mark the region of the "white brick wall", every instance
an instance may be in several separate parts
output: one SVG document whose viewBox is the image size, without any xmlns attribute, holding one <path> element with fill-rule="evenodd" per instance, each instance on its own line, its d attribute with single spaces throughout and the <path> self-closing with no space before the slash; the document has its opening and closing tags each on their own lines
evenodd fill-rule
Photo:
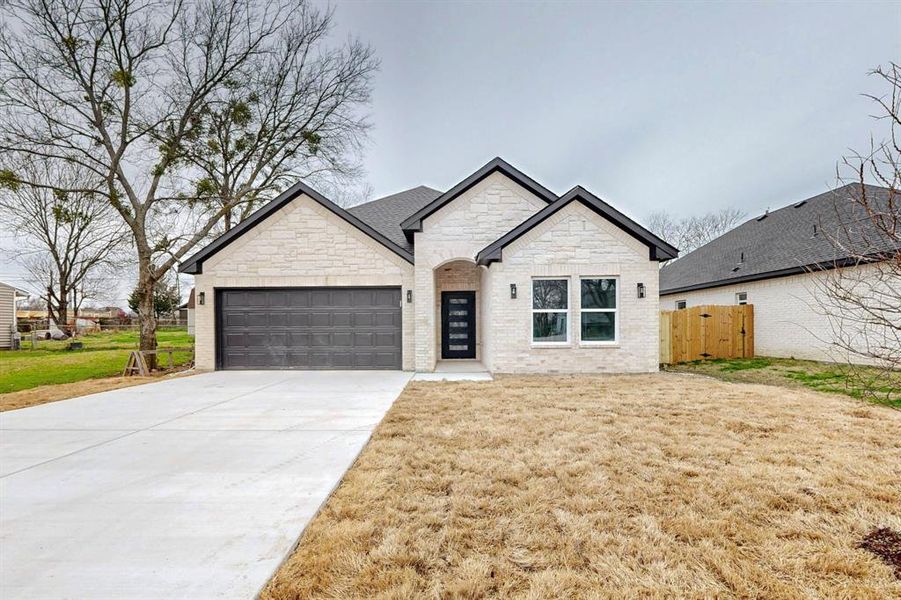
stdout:
<svg viewBox="0 0 901 600">
<path fill-rule="evenodd" d="M 648 247 L 581 204 L 573 202 L 504 249 L 502 262 L 491 264 L 483 278 L 485 334 L 483 338 L 484 363 L 493 372 L 649 372 L 657 370 L 659 359 L 658 265 L 648 259 Z M 619 292 L 619 342 L 614 346 L 589 346 L 580 344 L 579 276 L 613 276 L 618 278 Z M 557 276 L 570 279 L 570 340 L 567 346 L 537 347 L 531 343 L 531 279 L 536 276 Z M 646 298 L 637 299 L 637 285 L 640 281 L 646 285 Z M 510 298 L 510 283 L 517 284 L 517 299 Z"/>
<path fill-rule="evenodd" d="M 400 257 L 311 199 L 300 196 L 203 263 L 203 273 L 195 277 L 195 293 L 205 292 L 206 304 L 196 306 L 195 321 L 195 340 L 197 369 L 208 370 L 215 368 L 215 288 L 244 287 L 377 286 L 402 286 L 403 365 L 408 371 L 414 367 L 414 323 L 412 305 L 405 303 L 405 293 L 413 284 L 413 266 Z"/>
<path fill-rule="evenodd" d="M 435 308 L 436 301 L 435 268 L 456 260 L 472 261 L 479 251 L 545 206 L 545 202 L 500 173 L 493 173 L 451 202 L 425 219 L 422 232 L 416 233 L 414 242 L 416 258 L 415 274 L 416 348 L 416 370 L 433 371 L 437 358 L 440 341 L 437 337 L 440 324 Z M 491 323 L 479 318 L 481 326 L 476 330 L 489 328 Z"/>
<path fill-rule="evenodd" d="M 770 279 L 678 294 L 661 296 L 661 309 L 674 310 L 676 301 L 687 300 L 687 307 L 706 304 L 736 305 L 736 293 L 747 292 L 747 302 L 754 305 L 754 317 L 755 353 L 760 356 L 787 357 L 827 361 L 844 359 L 828 342 L 832 337 L 832 331 L 829 321 L 823 314 L 816 300 L 818 282 L 831 274 L 821 272 Z M 870 267 L 855 267 L 844 272 Z"/>
</svg>

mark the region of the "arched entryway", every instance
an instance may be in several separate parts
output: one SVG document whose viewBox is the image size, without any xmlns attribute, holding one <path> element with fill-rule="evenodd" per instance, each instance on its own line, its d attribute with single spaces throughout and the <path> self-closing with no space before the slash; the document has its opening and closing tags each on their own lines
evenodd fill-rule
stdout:
<svg viewBox="0 0 901 600">
<path fill-rule="evenodd" d="M 480 310 L 481 298 L 481 269 L 472 260 L 458 259 L 439 265 L 434 271 L 436 310 L 436 355 L 439 360 L 479 360 L 481 344 Z"/>
</svg>

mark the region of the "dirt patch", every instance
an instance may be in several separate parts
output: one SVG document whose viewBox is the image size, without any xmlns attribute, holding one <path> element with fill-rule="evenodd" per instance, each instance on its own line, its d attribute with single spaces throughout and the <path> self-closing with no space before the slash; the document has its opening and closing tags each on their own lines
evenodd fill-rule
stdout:
<svg viewBox="0 0 901 600">
<path fill-rule="evenodd" d="M 639 376 L 573 377 L 501 377 L 493 382 L 412 382 L 398 399 L 351 470 L 306 531 L 298 547 L 261 594 L 266 600 L 306 598 L 409 598 L 832 597 L 884 598 L 901 596 L 901 584 L 889 566 L 856 544 L 875 527 L 901 528 L 901 411 L 865 405 L 872 419 L 849 415 L 861 402 L 842 396 L 670 374 Z"/>
<path fill-rule="evenodd" d="M 860 547 L 876 555 L 886 563 L 894 568 L 895 576 L 901 580 L 901 534 L 889 528 L 880 528 L 872 531 L 866 536 L 860 545 Z"/>
<path fill-rule="evenodd" d="M 0 412 L 19 409 L 51 402 L 69 399 L 90 394 L 139 385 L 159 380 L 164 377 L 185 376 L 188 372 L 170 372 L 148 377 L 117 377 L 93 379 L 73 383 L 41 386 L 16 392 L 0 394 Z"/>
</svg>

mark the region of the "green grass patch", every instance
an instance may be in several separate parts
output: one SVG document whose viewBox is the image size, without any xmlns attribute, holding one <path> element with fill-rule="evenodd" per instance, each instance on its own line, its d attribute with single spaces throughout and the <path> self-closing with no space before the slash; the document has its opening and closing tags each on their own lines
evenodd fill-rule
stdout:
<svg viewBox="0 0 901 600">
<path fill-rule="evenodd" d="M 84 344 L 84 348 L 79 350 L 67 350 L 70 341 L 41 340 L 35 350 L 30 349 L 30 341 L 26 338 L 23 343 L 26 349 L 13 352 L 0 352 L 0 394 L 46 385 L 75 382 L 90 379 L 120 375 L 124 368 L 130 351 L 138 348 L 138 335 L 136 331 L 122 332 L 106 332 L 80 336 L 76 339 Z M 193 348 L 193 337 L 184 330 L 164 330 L 158 332 L 158 344 L 160 348 L 172 347 Z M 174 353 L 175 365 L 184 365 L 191 361 L 191 352 Z M 168 358 L 163 354 L 160 358 L 165 366 Z"/>
<path fill-rule="evenodd" d="M 756 358 L 744 359 L 739 359 L 724 361 L 724 364 L 720 368 L 721 371 L 726 372 L 731 372 L 755 369 L 760 369 L 768 367 L 773 363 L 769 358 L 764 358 L 754 357 Z"/>
<path fill-rule="evenodd" d="M 838 393 L 901 409 L 901 372 L 886 373 L 872 367 L 839 365 L 832 363 L 765 357 L 756 357 L 749 359 L 720 359 L 705 361 L 695 361 L 667 367 L 667 370 L 704 374 L 728 381 L 777 385 L 785 387 L 804 387 L 823 392 Z"/>
</svg>

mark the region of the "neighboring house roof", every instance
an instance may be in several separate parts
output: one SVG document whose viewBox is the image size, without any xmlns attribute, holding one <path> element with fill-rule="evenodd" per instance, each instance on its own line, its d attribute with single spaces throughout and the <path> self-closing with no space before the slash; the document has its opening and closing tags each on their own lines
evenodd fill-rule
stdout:
<svg viewBox="0 0 901 600">
<path fill-rule="evenodd" d="M 201 274 L 203 261 L 209 258 L 274 213 L 302 194 L 309 197 L 336 215 L 377 241 L 409 262 L 413 262 L 412 253 L 406 248 L 399 245 L 357 217 L 326 198 L 302 182 L 299 182 L 263 206 L 242 222 L 181 263 L 179 267 L 180 273 Z"/>
<path fill-rule="evenodd" d="M 660 294 L 670 294 L 808 272 L 813 269 L 826 269 L 856 263 L 850 252 L 837 249 L 834 241 L 842 240 L 845 245 L 855 248 L 855 253 L 878 256 L 880 252 L 896 251 L 896 243 L 881 236 L 859 205 L 850 201 L 861 192 L 860 184 L 850 184 L 751 219 L 663 268 L 660 274 Z M 866 185 L 866 196 L 877 205 L 888 205 L 889 189 Z M 852 240 L 845 239 L 845 231 L 851 231 Z"/>
<path fill-rule="evenodd" d="M 422 231 L 422 221 L 484 179 L 495 172 L 500 172 L 518 184 L 548 203 L 552 202 L 558 198 L 555 194 L 499 157 L 496 157 L 478 170 L 462 181 L 407 218 L 400 224 L 409 241 L 412 237 L 414 232 Z"/>
<path fill-rule="evenodd" d="M 195 309 L 195 288 L 192 287 L 190 291 L 189 296 L 186 302 L 180 306 L 179 305 L 179 310 L 184 309 Z"/>
<path fill-rule="evenodd" d="M 14 290 L 14 297 L 20 298 L 29 296 L 29 292 L 16 287 L 7 283 L 0 281 L 0 287 L 8 288 Z"/>
<path fill-rule="evenodd" d="M 349 212 L 368 224 L 392 241 L 411 252 L 413 248 L 411 243 L 405 236 L 400 224 L 407 218 L 441 196 L 442 192 L 425 186 L 420 186 L 349 208 Z"/>
<path fill-rule="evenodd" d="M 478 253 L 476 260 L 479 265 L 489 265 L 493 262 L 502 262 L 502 249 L 572 202 L 580 202 L 624 231 L 649 246 L 649 260 L 666 261 L 674 258 L 679 254 L 677 249 L 624 215 L 602 200 L 580 186 L 576 186 L 565 194 L 527 219 L 522 223 Z"/>
</svg>

